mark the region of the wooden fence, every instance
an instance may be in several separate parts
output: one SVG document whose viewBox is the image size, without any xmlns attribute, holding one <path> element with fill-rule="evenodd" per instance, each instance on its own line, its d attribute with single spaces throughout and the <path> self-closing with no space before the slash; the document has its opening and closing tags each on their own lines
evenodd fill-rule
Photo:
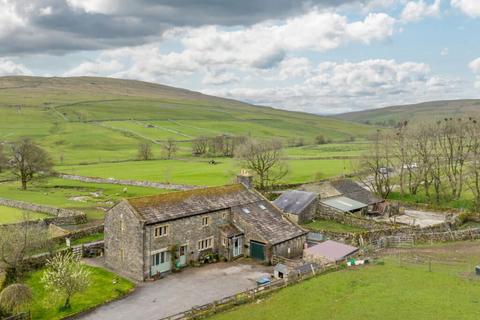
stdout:
<svg viewBox="0 0 480 320">
<path fill-rule="evenodd" d="M 244 291 L 201 306 L 192 307 L 192 309 L 159 319 L 160 320 L 182 320 L 201 319 L 217 313 L 225 311 L 234 307 L 240 305 L 255 301 L 255 299 L 259 298 L 280 289 L 300 282 L 318 275 L 336 270 L 340 267 L 332 262 L 321 266 L 312 265 L 312 268 L 303 268 L 304 271 L 298 270 L 288 275 L 288 278 L 275 280 L 267 284 L 258 286 L 255 288 Z"/>
</svg>

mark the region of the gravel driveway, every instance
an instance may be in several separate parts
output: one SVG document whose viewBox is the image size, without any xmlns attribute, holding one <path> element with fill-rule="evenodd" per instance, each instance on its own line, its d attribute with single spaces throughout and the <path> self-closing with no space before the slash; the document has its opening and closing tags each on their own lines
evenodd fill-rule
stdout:
<svg viewBox="0 0 480 320">
<path fill-rule="evenodd" d="M 206 304 L 251 288 L 256 287 L 256 280 L 263 275 L 269 274 L 273 271 L 272 267 L 263 266 L 246 259 L 242 259 L 235 262 L 218 263 L 197 268 L 187 268 L 183 272 L 169 275 L 163 279 L 153 282 L 141 283 L 134 293 L 121 300 L 110 303 L 78 318 L 86 320 L 103 320 L 107 319 L 124 320 L 138 319 L 147 320 L 155 320 L 187 310 L 195 306 Z"/>
</svg>

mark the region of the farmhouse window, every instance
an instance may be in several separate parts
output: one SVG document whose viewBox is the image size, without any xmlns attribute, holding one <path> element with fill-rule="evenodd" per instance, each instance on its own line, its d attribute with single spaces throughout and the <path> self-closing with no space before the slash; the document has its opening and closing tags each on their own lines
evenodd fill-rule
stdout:
<svg viewBox="0 0 480 320">
<path fill-rule="evenodd" d="M 154 235 L 156 238 L 159 237 L 163 237 L 168 235 L 169 226 L 167 225 L 161 225 L 163 226 L 159 226 L 155 227 L 154 231 Z"/>
<path fill-rule="evenodd" d="M 198 242 L 198 250 L 200 251 L 212 248 L 213 246 L 213 237 L 211 237 L 206 239 L 200 240 Z"/>
<path fill-rule="evenodd" d="M 208 217 L 203 217 L 202 220 L 202 226 L 204 226 L 204 227 L 209 225 L 209 217 L 207 216 Z"/>
</svg>

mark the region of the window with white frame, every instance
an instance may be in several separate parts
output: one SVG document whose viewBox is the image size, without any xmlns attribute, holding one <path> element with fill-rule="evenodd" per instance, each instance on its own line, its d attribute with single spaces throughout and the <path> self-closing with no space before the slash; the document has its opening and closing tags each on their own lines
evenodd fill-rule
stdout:
<svg viewBox="0 0 480 320">
<path fill-rule="evenodd" d="M 202 226 L 206 227 L 207 226 L 209 225 L 209 217 L 207 216 L 205 217 L 203 217 L 202 220 Z"/>
<path fill-rule="evenodd" d="M 206 239 L 200 240 L 198 242 L 198 250 L 200 251 L 208 249 L 213 248 L 213 237 L 211 237 Z"/>
<path fill-rule="evenodd" d="M 154 234 L 155 238 L 167 236 L 169 231 L 169 226 L 167 225 L 163 225 L 155 227 L 154 232 Z"/>
</svg>

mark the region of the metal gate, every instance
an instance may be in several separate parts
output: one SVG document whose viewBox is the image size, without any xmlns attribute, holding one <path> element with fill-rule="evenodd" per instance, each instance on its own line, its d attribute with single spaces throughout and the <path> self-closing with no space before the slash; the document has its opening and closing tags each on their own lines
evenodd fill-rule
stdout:
<svg viewBox="0 0 480 320">
<path fill-rule="evenodd" d="M 250 243 L 250 256 L 255 259 L 263 261 L 265 260 L 265 244 L 251 240 Z"/>
</svg>

